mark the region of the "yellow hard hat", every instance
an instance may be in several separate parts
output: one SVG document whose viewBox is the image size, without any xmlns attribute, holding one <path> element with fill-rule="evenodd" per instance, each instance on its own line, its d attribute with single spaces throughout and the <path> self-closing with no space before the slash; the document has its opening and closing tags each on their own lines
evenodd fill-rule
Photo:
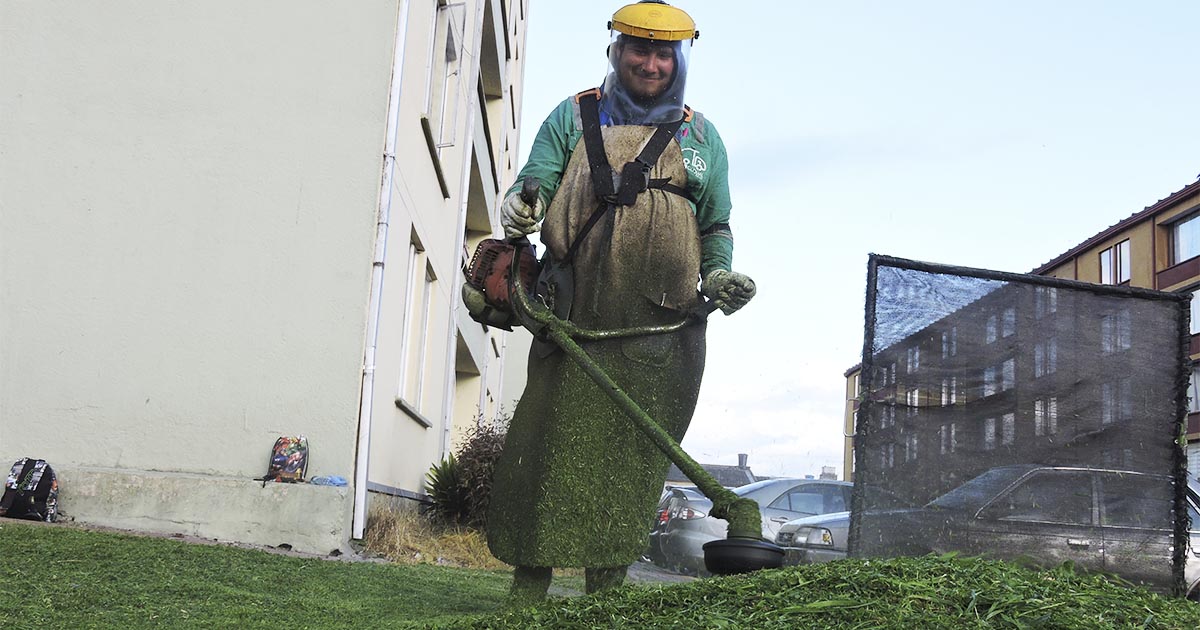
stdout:
<svg viewBox="0 0 1200 630">
<path fill-rule="evenodd" d="M 608 28 L 630 36 L 653 40 L 678 41 L 699 38 L 699 33 L 692 18 L 681 9 L 667 4 L 661 0 L 643 0 L 640 2 L 624 6 L 614 13 Z"/>
</svg>

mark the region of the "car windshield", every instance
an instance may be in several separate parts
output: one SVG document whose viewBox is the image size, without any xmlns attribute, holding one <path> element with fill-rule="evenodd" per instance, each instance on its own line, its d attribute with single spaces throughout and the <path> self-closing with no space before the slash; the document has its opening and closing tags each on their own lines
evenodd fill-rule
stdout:
<svg viewBox="0 0 1200 630">
<path fill-rule="evenodd" d="M 971 511 L 979 508 L 1029 471 L 1034 470 L 1037 466 L 1025 465 L 1018 465 L 993 468 L 932 501 L 925 507 Z"/>
</svg>

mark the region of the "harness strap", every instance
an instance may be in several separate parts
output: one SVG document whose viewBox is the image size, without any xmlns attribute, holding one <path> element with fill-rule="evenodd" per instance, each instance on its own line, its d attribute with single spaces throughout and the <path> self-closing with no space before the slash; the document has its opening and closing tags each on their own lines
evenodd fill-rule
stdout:
<svg viewBox="0 0 1200 630">
<path fill-rule="evenodd" d="M 601 203 L 592 213 L 568 249 L 562 263 L 569 264 L 586 236 L 607 211 L 619 205 L 627 206 L 635 204 L 637 195 L 650 188 L 660 189 L 697 203 L 685 188 L 671 184 L 669 178 L 653 179 L 649 177 L 651 170 L 683 123 L 684 118 L 657 127 L 653 135 L 636 158 L 623 166 L 620 178 L 620 191 L 616 191 L 613 173 L 603 143 L 598 104 L 601 95 L 597 88 L 576 95 L 582 126 L 582 133 L 594 192 Z"/>
<path fill-rule="evenodd" d="M 602 199 L 608 198 L 615 194 L 612 171 L 604 148 L 598 109 L 599 91 L 595 90 L 581 94 L 576 97 L 580 107 L 583 137 L 593 186 L 596 196 Z"/>
<path fill-rule="evenodd" d="M 648 189 L 660 189 L 666 192 L 680 196 L 690 201 L 696 205 L 698 202 L 689 191 L 682 187 L 671 184 L 669 178 L 663 178 L 661 179 L 650 179 L 648 183 Z"/>
<path fill-rule="evenodd" d="M 682 118 L 671 123 L 660 125 L 634 161 L 625 164 L 621 173 L 621 186 L 617 200 L 620 205 L 631 205 L 636 203 L 637 195 L 649 188 L 651 170 L 657 162 L 662 153 L 678 131 L 682 123 Z"/>
</svg>

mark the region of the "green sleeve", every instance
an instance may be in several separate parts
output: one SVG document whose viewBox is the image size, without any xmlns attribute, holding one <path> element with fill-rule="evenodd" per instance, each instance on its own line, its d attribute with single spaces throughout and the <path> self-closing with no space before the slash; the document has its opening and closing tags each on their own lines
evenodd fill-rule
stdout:
<svg viewBox="0 0 1200 630">
<path fill-rule="evenodd" d="M 701 235 L 701 277 L 716 269 L 731 270 L 733 249 L 733 239 L 729 224 L 732 207 L 728 181 L 728 161 L 725 147 L 716 129 L 709 120 L 705 119 L 701 123 L 704 127 L 702 131 L 704 150 L 701 154 L 708 157 L 697 205 L 697 222 Z"/>
<path fill-rule="evenodd" d="M 561 179 L 571 153 L 579 138 L 575 130 L 573 109 L 571 99 L 566 99 L 544 121 L 536 135 L 527 161 L 520 171 L 514 184 L 506 191 L 505 196 L 521 189 L 522 183 L 527 176 L 534 176 L 541 182 L 540 197 L 547 209 L 561 183 Z"/>
</svg>

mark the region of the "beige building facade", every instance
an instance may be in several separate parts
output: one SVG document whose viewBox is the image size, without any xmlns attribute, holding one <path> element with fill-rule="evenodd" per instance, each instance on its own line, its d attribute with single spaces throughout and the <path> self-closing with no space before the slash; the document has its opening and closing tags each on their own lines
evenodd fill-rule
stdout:
<svg viewBox="0 0 1200 630">
<path fill-rule="evenodd" d="M 120 0 L 100 4 L 11 2 L 0 8 L 0 463 L 26 456 L 49 460 L 61 480 L 60 510 L 80 522 L 328 552 L 363 534 L 369 501 L 384 495 L 421 499 L 424 475 L 475 418 L 492 419 L 522 383 L 504 368 L 524 373 L 524 355 L 508 351 L 512 335 L 476 324 L 459 307 L 463 265 L 479 240 L 498 233 L 499 194 L 515 179 L 528 0 L 366 0 L 350 3 L 292 0 L 152 3 Z M 308 477 L 342 475 L 348 486 L 258 484 L 277 436 L 304 434 L 310 446 Z"/>
</svg>

